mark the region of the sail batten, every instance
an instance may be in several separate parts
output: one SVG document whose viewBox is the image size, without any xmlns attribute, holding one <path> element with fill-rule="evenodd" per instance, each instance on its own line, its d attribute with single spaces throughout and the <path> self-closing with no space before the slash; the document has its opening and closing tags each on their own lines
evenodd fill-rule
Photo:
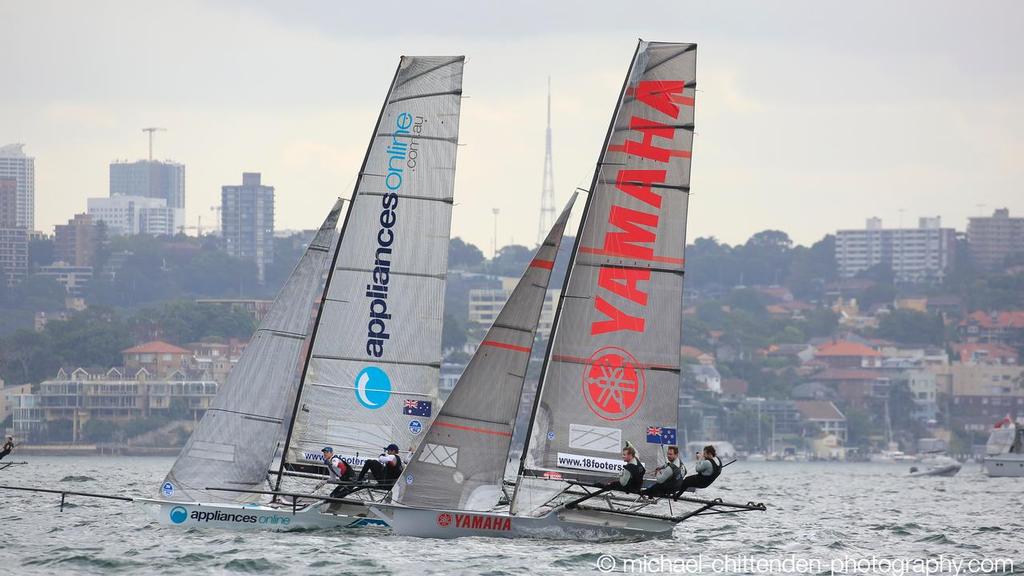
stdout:
<svg viewBox="0 0 1024 576">
<path fill-rule="evenodd" d="M 410 452 L 433 415 L 440 366 L 443 307 L 461 100 L 463 57 L 402 57 L 374 130 L 359 176 L 318 324 L 317 337 L 313 343 L 285 457 L 287 465 L 314 466 L 322 463 L 320 450 L 324 445 L 344 448 L 335 453 L 356 466 L 380 453 L 391 442 Z"/>
<path fill-rule="evenodd" d="M 664 445 L 674 443 L 677 430 L 685 231 L 692 150 L 695 83 L 695 45 L 640 42 L 628 73 L 600 154 L 556 316 L 519 472 L 529 477 L 557 473 L 560 477 L 596 480 L 616 475 L 621 468 L 620 449 L 627 440 L 637 447 L 641 459 L 649 464 L 662 460 Z"/>
<path fill-rule="evenodd" d="M 206 491 L 207 487 L 235 486 L 241 489 L 258 489 L 263 486 L 283 435 L 283 426 L 297 395 L 302 354 L 310 330 L 317 297 L 322 293 L 323 277 L 329 267 L 330 247 L 334 244 L 342 202 L 338 200 L 296 266 L 216 396 L 183 449 L 161 488 L 162 497 L 175 500 L 245 502 L 257 500 L 260 496 L 242 492 Z"/>
<path fill-rule="evenodd" d="M 553 267 L 536 263 L 553 263 L 575 198 L 575 193 L 530 263 L 486 334 L 446 402 L 430 427 L 394 490 L 395 500 L 407 506 L 475 510 L 489 510 L 498 500 L 529 359 Z"/>
</svg>

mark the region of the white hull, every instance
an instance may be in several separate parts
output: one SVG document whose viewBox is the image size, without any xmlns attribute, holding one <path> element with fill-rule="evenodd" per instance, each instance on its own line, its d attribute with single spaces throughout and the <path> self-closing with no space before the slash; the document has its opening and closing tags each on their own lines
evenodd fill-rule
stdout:
<svg viewBox="0 0 1024 576">
<path fill-rule="evenodd" d="M 986 456 L 984 460 L 984 468 L 987 475 L 993 477 L 1024 477 L 1024 455 L 1020 454 L 1003 454 L 995 456 Z"/>
<path fill-rule="evenodd" d="M 394 533 L 405 536 L 447 539 L 467 537 L 526 538 L 596 541 L 632 539 L 671 538 L 675 523 L 667 520 L 611 513 L 606 511 L 583 509 L 559 509 L 541 517 L 512 516 L 502 513 L 411 508 L 398 505 L 370 505 L 373 512 L 387 521 Z"/>
<path fill-rule="evenodd" d="M 911 477 L 923 477 L 927 476 L 950 477 L 955 476 L 960 470 L 962 466 L 958 463 L 943 466 L 931 467 L 923 470 L 913 471 L 910 474 Z"/>
<path fill-rule="evenodd" d="M 137 499 L 133 501 L 147 507 L 150 514 L 162 525 L 190 528 L 203 527 L 246 531 L 257 530 L 281 531 L 298 529 L 387 527 L 386 522 L 371 515 L 366 507 L 359 505 L 346 505 L 339 509 L 334 505 L 329 509 L 323 505 L 314 505 L 294 510 L 287 506 L 274 507 L 260 504 L 247 504 L 179 502 L 147 499 Z"/>
</svg>

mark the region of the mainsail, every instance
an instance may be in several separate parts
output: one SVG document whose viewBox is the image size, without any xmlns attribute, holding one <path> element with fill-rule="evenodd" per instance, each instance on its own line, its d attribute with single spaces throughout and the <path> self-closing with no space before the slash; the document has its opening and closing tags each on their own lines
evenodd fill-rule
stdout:
<svg viewBox="0 0 1024 576">
<path fill-rule="evenodd" d="M 331 272 L 285 452 L 287 465 L 309 466 L 322 463 L 321 448 L 327 444 L 355 467 L 378 454 L 391 442 L 410 452 L 434 415 L 439 371 L 443 310 L 460 110 L 464 56 L 452 57 L 402 57 L 372 137 L 342 230 L 337 258 Z"/>
<path fill-rule="evenodd" d="M 476 351 L 445 404 L 435 419 L 395 488 L 395 501 L 409 506 L 471 510 L 487 510 L 495 505 L 500 494 L 504 471 L 531 351 L 558 249 L 575 198 L 574 194 L 548 234 Z"/>
<path fill-rule="evenodd" d="M 260 498 L 253 494 L 216 491 L 206 492 L 204 488 L 211 487 L 253 490 L 262 488 L 280 442 L 283 423 L 291 414 L 299 383 L 299 367 L 305 356 L 301 353 L 311 324 L 317 298 L 322 294 L 323 277 L 329 266 L 342 202 L 338 200 L 301 258 L 216 396 L 211 407 L 204 415 L 167 476 L 161 490 L 162 497 L 173 500 L 250 502 Z"/>
<path fill-rule="evenodd" d="M 588 481 L 613 475 L 621 469 L 620 449 L 629 440 L 652 473 L 665 445 L 676 442 L 685 233 L 693 131 L 696 46 L 691 44 L 640 42 L 626 79 L 597 166 L 559 304 L 521 466 L 525 476 L 572 477 Z"/>
</svg>

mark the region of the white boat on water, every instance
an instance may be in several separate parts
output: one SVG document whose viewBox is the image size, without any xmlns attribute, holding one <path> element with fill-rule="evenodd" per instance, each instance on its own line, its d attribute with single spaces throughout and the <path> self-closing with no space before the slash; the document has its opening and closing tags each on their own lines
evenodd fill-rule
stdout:
<svg viewBox="0 0 1024 576">
<path fill-rule="evenodd" d="M 986 475 L 993 477 L 1024 477 L 1024 427 L 1013 421 L 1010 417 L 1006 417 L 994 427 L 986 444 L 986 451 L 983 464 Z"/>
<path fill-rule="evenodd" d="M 921 460 L 921 467 L 911 467 L 909 474 L 912 477 L 924 477 L 929 476 L 950 477 L 954 476 L 960 471 L 962 467 L 961 463 L 950 457 L 943 455 L 936 455 Z"/>
<path fill-rule="evenodd" d="M 696 45 L 640 42 L 620 93 L 583 212 L 558 304 L 518 469 L 509 495 L 503 478 L 533 339 L 547 281 L 546 271 L 527 271 L 485 338 L 497 344 L 479 348 L 394 489 L 392 502 L 369 505 L 399 535 L 441 538 L 475 536 L 594 540 L 670 537 L 676 524 L 698 515 L 766 509 L 761 504 L 740 504 L 686 497 L 677 502 L 606 489 L 599 484 L 618 476 L 623 467 L 621 452 L 625 442 L 633 443 L 650 479 L 665 460 L 665 447 L 676 444 L 680 366 L 680 326 L 686 219 L 693 129 Z M 554 256 L 552 236 L 540 248 Z M 558 220 L 564 227 L 568 211 Z"/>
</svg>

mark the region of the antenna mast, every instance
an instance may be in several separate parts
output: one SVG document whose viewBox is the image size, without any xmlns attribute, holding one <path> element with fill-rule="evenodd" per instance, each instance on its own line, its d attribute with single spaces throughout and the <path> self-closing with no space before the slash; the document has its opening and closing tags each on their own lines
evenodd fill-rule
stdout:
<svg viewBox="0 0 1024 576">
<path fill-rule="evenodd" d="M 146 127 L 141 130 L 148 133 L 149 147 L 149 153 L 148 157 L 149 161 L 153 161 L 153 140 L 154 132 L 159 131 L 166 131 L 166 128 L 156 127 Z"/>
<path fill-rule="evenodd" d="M 542 194 L 537 241 L 538 245 L 544 242 L 547 231 L 553 227 L 555 218 L 555 211 L 552 154 L 551 106 L 551 98 L 550 77 L 548 77 L 547 112 L 546 145 Z"/>
</svg>

